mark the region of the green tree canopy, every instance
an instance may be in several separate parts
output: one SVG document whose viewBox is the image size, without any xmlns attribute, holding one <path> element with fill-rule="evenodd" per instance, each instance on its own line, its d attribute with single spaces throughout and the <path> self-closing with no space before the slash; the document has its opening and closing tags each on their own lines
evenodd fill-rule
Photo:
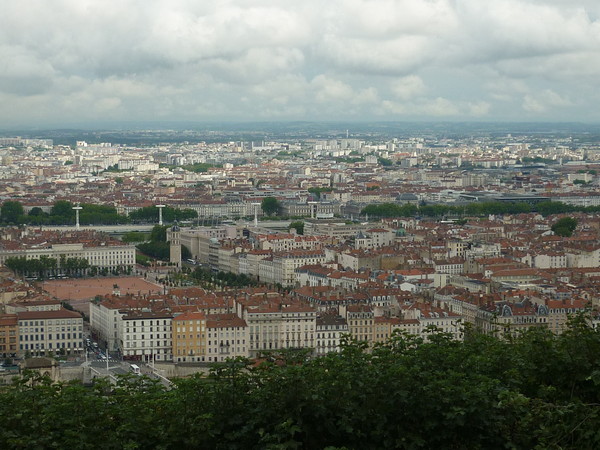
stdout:
<svg viewBox="0 0 600 450">
<path fill-rule="evenodd" d="M 30 216 L 36 217 L 37 216 L 46 216 L 47 214 L 39 207 L 32 207 L 28 214 Z"/>
<path fill-rule="evenodd" d="M 519 214 L 524 213 L 537 212 L 545 216 L 562 213 L 579 211 L 592 213 L 600 211 L 600 207 L 578 207 L 566 204 L 560 202 L 548 201 L 541 202 L 535 205 L 531 205 L 525 202 L 510 202 L 492 201 L 488 202 L 473 202 L 463 206 L 457 206 L 442 204 L 426 204 L 422 203 L 418 208 L 412 205 L 401 205 L 394 203 L 371 204 L 364 208 L 360 213 L 375 217 L 407 217 L 420 215 L 428 217 L 442 217 L 447 215 L 458 216 L 470 216 L 479 217 L 494 214 Z"/>
<path fill-rule="evenodd" d="M 263 212 L 269 216 L 270 216 L 279 212 L 281 206 L 279 201 L 274 197 L 264 197 L 261 203 L 261 208 Z"/>
<path fill-rule="evenodd" d="M 155 225 L 152 229 L 150 235 L 150 241 L 153 242 L 166 242 L 166 231 L 168 228 L 168 226 L 164 225 L 163 226 L 159 225 Z"/>
<path fill-rule="evenodd" d="M 289 229 L 290 229 L 294 228 L 299 236 L 304 234 L 304 222 L 300 221 L 296 221 L 291 223 L 290 222 Z"/>
<path fill-rule="evenodd" d="M 386 343 L 370 348 L 346 338 L 341 352 L 307 360 L 306 352 L 294 349 L 264 352 L 262 365 L 252 365 L 244 357 L 213 364 L 208 375 L 176 380 L 172 390 L 147 377 L 121 376 L 115 386 L 98 378 L 90 388 L 76 383 L 52 383 L 50 379 L 28 372 L 0 391 L 0 448 L 96 448 L 101 437 L 102 448 L 158 448 L 257 449 L 261 448 L 352 449 L 587 449 L 600 448 L 600 333 L 578 317 L 564 334 L 558 335 L 537 326 L 510 340 L 468 331 L 463 342 L 452 341 L 448 335 L 432 329 L 428 341 L 397 333 Z M 226 284 L 236 282 L 230 274 L 197 273 Z"/>
<path fill-rule="evenodd" d="M 149 235 L 146 233 L 136 231 L 132 231 L 124 234 L 121 240 L 124 242 L 128 243 L 137 242 L 143 242 L 149 239 Z"/>
<path fill-rule="evenodd" d="M 56 201 L 51 209 L 50 216 L 58 216 L 66 218 L 75 218 L 75 211 L 72 209 L 74 205 L 70 202 L 65 200 Z"/>
<path fill-rule="evenodd" d="M 571 217 L 565 217 L 560 219 L 555 223 L 551 227 L 552 231 L 557 235 L 564 237 L 570 237 L 573 233 L 577 226 L 577 220 Z"/>
<path fill-rule="evenodd" d="M 138 250 L 147 255 L 161 260 L 168 261 L 170 257 L 170 246 L 168 242 L 160 241 L 154 241 L 148 242 L 141 243 L 136 246 Z"/>
<path fill-rule="evenodd" d="M 401 205 L 396 204 L 392 203 L 384 203 L 382 204 L 375 204 L 369 205 L 362 210 L 361 214 L 370 216 L 375 217 L 408 217 L 416 215 L 417 211 L 417 206 L 411 204 Z"/>
<path fill-rule="evenodd" d="M 24 212 L 23 206 L 20 202 L 7 200 L 2 205 L 0 208 L 0 216 L 3 222 L 16 224 L 20 223 L 21 216 L 23 216 Z"/>
<path fill-rule="evenodd" d="M 328 187 L 311 187 L 307 189 L 307 191 L 314 195 L 319 199 L 321 198 L 321 194 L 325 192 L 332 192 L 334 188 Z"/>
<path fill-rule="evenodd" d="M 164 221 L 169 222 L 189 220 L 193 219 L 197 217 L 197 211 L 188 208 L 184 209 L 178 209 L 167 206 L 163 208 L 162 216 Z M 159 219 L 159 212 L 157 206 L 148 206 L 136 210 L 130 213 L 129 218 L 135 222 L 157 222 Z"/>
</svg>

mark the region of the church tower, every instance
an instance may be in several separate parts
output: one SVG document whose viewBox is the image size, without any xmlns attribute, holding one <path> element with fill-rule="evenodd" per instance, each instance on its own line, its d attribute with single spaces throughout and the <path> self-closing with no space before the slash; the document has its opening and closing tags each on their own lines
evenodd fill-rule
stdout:
<svg viewBox="0 0 600 450">
<path fill-rule="evenodd" d="M 180 229 L 176 221 L 175 224 L 171 227 L 170 247 L 170 262 L 175 264 L 177 267 L 181 267 L 182 257 L 180 238 Z"/>
</svg>

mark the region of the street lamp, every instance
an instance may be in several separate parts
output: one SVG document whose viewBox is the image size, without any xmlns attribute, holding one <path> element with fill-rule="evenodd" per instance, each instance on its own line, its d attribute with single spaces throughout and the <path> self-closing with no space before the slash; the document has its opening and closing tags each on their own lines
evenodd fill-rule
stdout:
<svg viewBox="0 0 600 450">
<path fill-rule="evenodd" d="M 72 207 L 73 210 L 75 210 L 76 216 L 76 229 L 78 230 L 80 229 L 79 212 L 79 211 L 83 209 L 78 202 L 77 206 Z"/>
<path fill-rule="evenodd" d="M 258 227 L 258 209 L 261 204 L 262 203 L 252 203 L 252 204 L 254 207 L 254 227 Z"/>
</svg>

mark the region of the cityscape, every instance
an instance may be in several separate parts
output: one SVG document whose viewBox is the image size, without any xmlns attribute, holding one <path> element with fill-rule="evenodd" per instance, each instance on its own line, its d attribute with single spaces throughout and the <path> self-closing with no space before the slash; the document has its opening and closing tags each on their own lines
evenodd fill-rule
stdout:
<svg viewBox="0 0 600 450">
<path fill-rule="evenodd" d="M 186 1 L 110 4 L 64 0 L 57 9 L 39 1 L 10 5 L 0 19 L 0 52 L 8 63 L 0 68 L 0 408 L 1 448 L 428 449 L 536 448 L 589 449 L 600 447 L 600 122 L 597 88 L 600 6 L 584 0 L 567 3 L 502 0 L 484 8 L 476 2 L 334 1 L 329 4 L 256 1 L 204 5 Z"/>
</svg>

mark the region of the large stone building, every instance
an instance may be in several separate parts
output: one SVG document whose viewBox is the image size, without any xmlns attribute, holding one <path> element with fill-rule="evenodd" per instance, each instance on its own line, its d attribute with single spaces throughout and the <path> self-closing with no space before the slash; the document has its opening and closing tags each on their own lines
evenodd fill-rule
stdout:
<svg viewBox="0 0 600 450">
<path fill-rule="evenodd" d="M 56 259 L 59 270 L 62 262 L 71 258 L 83 258 L 87 260 L 90 266 L 94 266 L 98 268 L 111 270 L 119 268 L 130 269 L 135 265 L 135 255 L 136 249 L 134 245 L 129 245 L 117 240 L 112 239 L 106 235 L 90 231 L 72 232 L 57 232 L 34 230 L 21 231 L 14 229 L 8 229 L 3 232 L 0 241 L 0 264 L 4 264 L 8 258 L 21 257 L 28 259 L 38 259 L 45 257 Z"/>
<path fill-rule="evenodd" d="M 45 311 L 26 311 L 17 313 L 18 320 L 19 346 L 18 354 L 22 355 L 29 353 L 33 355 L 47 355 L 51 353 L 60 353 L 71 354 L 83 351 L 83 317 L 79 313 L 65 309 Z"/>
<path fill-rule="evenodd" d="M 326 262 L 325 252 L 322 250 L 294 250 L 290 251 L 274 253 L 272 258 L 259 260 L 259 280 L 268 283 L 278 283 L 284 286 L 293 286 L 296 282 L 295 270 L 305 265 L 322 264 Z"/>
<path fill-rule="evenodd" d="M 181 245 L 185 246 L 190 252 L 192 257 L 202 263 L 208 263 L 209 245 L 214 241 L 218 241 L 224 239 L 233 239 L 237 237 L 238 232 L 235 226 L 225 225 L 226 226 L 210 227 L 186 228 L 181 228 L 179 233 Z M 171 240 L 172 229 L 167 229 L 167 240 Z"/>
<path fill-rule="evenodd" d="M 167 312 L 135 311 L 128 311 L 125 315 L 119 316 L 117 328 L 119 332 L 120 347 L 124 358 L 132 360 L 151 362 L 154 361 L 172 361 L 172 315 Z"/>
<path fill-rule="evenodd" d="M 101 301 L 93 301 L 89 303 L 90 311 L 90 326 L 97 339 L 102 345 L 110 351 L 116 351 L 120 349 L 120 340 L 118 327 L 120 322 L 121 317 L 129 306 L 124 299 L 122 302 L 117 299 L 108 299 Z"/>
<path fill-rule="evenodd" d="M 354 237 L 359 232 L 364 232 L 368 228 L 367 225 L 357 224 L 346 224 L 343 220 L 337 219 L 328 219 L 324 220 L 314 219 L 306 219 L 304 222 L 304 235 L 309 236 L 315 236 L 319 235 L 332 237 L 341 239 Z"/>
</svg>

